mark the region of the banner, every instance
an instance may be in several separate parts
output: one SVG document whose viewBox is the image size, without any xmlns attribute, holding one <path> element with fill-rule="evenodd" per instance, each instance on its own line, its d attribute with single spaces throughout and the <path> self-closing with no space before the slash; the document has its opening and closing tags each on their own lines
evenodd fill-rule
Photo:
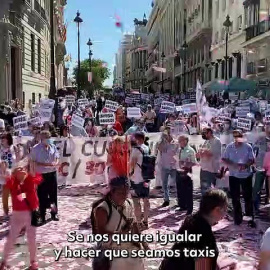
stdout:
<svg viewBox="0 0 270 270">
<path fill-rule="evenodd" d="M 72 116 L 71 123 L 72 125 L 78 127 L 78 128 L 82 128 L 84 126 L 85 120 L 83 117 L 81 117 L 78 115 L 74 113 Z"/>
<path fill-rule="evenodd" d="M 175 111 L 175 104 L 171 102 L 165 101 L 163 101 L 161 105 L 161 107 L 160 111 L 163 113 L 174 113 Z"/>
<path fill-rule="evenodd" d="M 60 154 L 60 164 L 58 168 L 58 185 L 66 184 L 68 185 L 81 184 L 95 184 L 106 183 L 107 179 L 107 168 L 106 164 L 107 158 L 107 150 L 111 141 L 111 137 L 101 138 L 90 138 L 73 137 L 69 138 L 52 138 L 52 139 Z M 161 133 L 150 133 L 145 135 L 149 138 L 149 144 L 151 151 L 151 153 L 156 154 L 157 150 L 157 142 L 159 142 L 161 137 Z M 14 137 L 14 146 L 21 145 L 25 156 L 27 152 L 27 142 L 33 139 L 31 137 L 21 136 L 23 137 Z M 197 147 L 204 142 L 203 141 L 200 136 L 189 136 L 189 142 Z"/>
<path fill-rule="evenodd" d="M 71 95 L 66 95 L 65 97 L 67 106 L 71 106 L 71 105 L 75 104 L 75 96 Z"/>
</svg>

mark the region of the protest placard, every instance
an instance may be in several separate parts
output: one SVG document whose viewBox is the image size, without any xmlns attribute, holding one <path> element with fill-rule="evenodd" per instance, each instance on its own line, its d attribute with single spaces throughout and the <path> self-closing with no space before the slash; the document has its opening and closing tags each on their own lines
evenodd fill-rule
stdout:
<svg viewBox="0 0 270 270">
<path fill-rule="evenodd" d="M 81 128 L 84 126 L 85 119 L 84 118 L 80 116 L 75 113 L 73 113 L 71 121 L 71 124 L 74 126 Z"/>
<path fill-rule="evenodd" d="M 182 121 L 178 120 L 177 119 L 171 127 L 171 134 L 175 136 L 177 136 L 181 134 L 186 130 L 185 127 L 185 123 Z"/>
<path fill-rule="evenodd" d="M 242 129 L 246 131 L 250 131 L 251 129 L 252 122 L 251 119 L 239 118 L 238 117 L 237 124 L 237 128 L 238 128 Z"/>
<path fill-rule="evenodd" d="M 29 123 L 34 126 L 40 126 L 41 124 L 41 118 L 39 117 L 34 117 L 36 118 L 32 118 L 28 120 Z"/>
<path fill-rule="evenodd" d="M 177 106 L 175 107 L 177 112 L 179 112 L 183 111 L 182 106 Z"/>
<path fill-rule="evenodd" d="M 26 130 L 28 129 L 27 116 L 25 115 L 20 115 L 22 116 L 14 117 L 13 119 L 13 123 L 14 129 L 15 131 Z"/>
<path fill-rule="evenodd" d="M 113 112 L 115 112 L 118 108 L 119 107 L 118 103 L 110 100 L 106 100 L 105 104 L 105 108 Z"/>
<path fill-rule="evenodd" d="M 137 119 L 141 118 L 141 111 L 140 107 L 128 107 L 127 110 L 127 117 L 129 118 L 133 118 Z"/>
<path fill-rule="evenodd" d="M 236 117 L 242 118 L 246 117 L 249 112 L 250 114 L 250 107 L 246 107 L 248 106 L 244 107 L 238 107 L 234 108 L 236 109 Z"/>
<path fill-rule="evenodd" d="M 150 98 L 149 94 L 142 93 L 141 96 L 141 100 L 144 101 L 150 101 Z"/>
<path fill-rule="evenodd" d="M 130 96 L 132 99 L 134 103 L 136 103 L 140 102 L 141 98 L 141 94 L 137 94 L 134 93 L 130 94 Z"/>
<path fill-rule="evenodd" d="M 71 95 L 66 95 L 68 96 L 65 96 L 67 106 L 71 106 L 71 105 L 75 104 L 75 96 Z"/>
<path fill-rule="evenodd" d="M 266 123 L 270 123 L 270 109 L 267 109 L 265 112 L 265 116 L 264 120 Z"/>
<path fill-rule="evenodd" d="M 78 106 L 80 107 L 84 107 L 88 105 L 89 105 L 89 103 L 88 99 L 84 98 L 85 99 L 78 99 L 77 103 L 78 101 Z"/>
<path fill-rule="evenodd" d="M 165 101 L 164 100 L 161 104 L 161 108 L 160 111 L 164 113 L 174 113 L 175 111 L 175 104 L 171 102 Z"/>
<path fill-rule="evenodd" d="M 133 104 L 133 99 L 129 96 L 127 95 L 125 99 L 125 103 L 128 104 Z"/>
<path fill-rule="evenodd" d="M 113 125 L 115 122 L 115 114 L 112 112 L 108 113 L 103 113 L 99 114 L 99 119 L 100 125 Z"/>
<path fill-rule="evenodd" d="M 222 123 L 226 121 L 227 120 L 231 120 L 231 114 L 227 113 L 222 113 L 220 114 L 219 114 L 216 120 L 218 122 L 222 122 Z"/>
<path fill-rule="evenodd" d="M 249 107 L 250 105 L 250 101 L 248 100 L 239 100 L 238 102 L 240 107 Z"/>
<path fill-rule="evenodd" d="M 197 108 L 196 103 L 188 103 L 190 104 L 186 104 L 182 105 L 182 109 L 185 115 L 186 114 L 197 113 Z"/>
</svg>

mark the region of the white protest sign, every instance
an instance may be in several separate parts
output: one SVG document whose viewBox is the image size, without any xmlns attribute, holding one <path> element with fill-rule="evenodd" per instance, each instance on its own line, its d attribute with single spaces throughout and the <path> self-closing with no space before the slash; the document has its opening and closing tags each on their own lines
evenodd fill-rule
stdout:
<svg viewBox="0 0 270 270">
<path fill-rule="evenodd" d="M 268 101 L 266 100 L 260 100 L 259 103 L 261 113 L 263 113 L 267 108 Z"/>
<path fill-rule="evenodd" d="M 71 124 L 74 126 L 81 128 L 84 126 L 85 119 L 82 117 L 74 113 L 73 113 L 71 121 Z"/>
<path fill-rule="evenodd" d="M 176 106 L 176 111 L 178 112 L 183 111 L 183 110 L 182 106 Z"/>
<path fill-rule="evenodd" d="M 71 106 L 71 105 L 75 104 L 75 96 L 71 95 L 66 95 L 68 96 L 65 96 L 67 106 Z"/>
<path fill-rule="evenodd" d="M 131 97 L 127 96 L 125 99 L 125 103 L 128 104 L 133 104 L 133 99 Z"/>
<path fill-rule="evenodd" d="M 239 118 L 243 117 L 242 118 L 247 116 L 248 113 L 250 113 L 250 107 L 237 107 L 235 108 L 236 110 L 236 117 L 241 117 Z"/>
<path fill-rule="evenodd" d="M 47 109 L 39 108 L 39 113 L 41 120 L 42 123 L 46 122 L 50 122 L 52 114 L 52 109 Z"/>
<path fill-rule="evenodd" d="M 182 121 L 176 120 L 172 126 L 171 127 L 171 134 L 176 136 L 181 134 L 182 133 L 186 130 L 185 125 L 186 124 Z"/>
<path fill-rule="evenodd" d="M 84 98 L 85 99 L 78 99 L 78 102 L 77 100 L 79 107 L 84 107 L 88 105 L 89 105 L 89 103 L 88 99 Z"/>
<path fill-rule="evenodd" d="M 250 101 L 248 100 L 239 100 L 239 106 L 242 107 L 246 107 L 250 106 Z"/>
<path fill-rule="evenodd" d="M 141 118 L 141 110 L 139 106 L 139 108 L 137 107 L 128 107 L 127 110 L 127 117 L 129 118 L 133 118 L 137 119 Z"/>
<path fill-rule="evenodd" d="M 197 108 L 196 103 L 192 103 L 183 105 L 182 104 L 182 108 L 184 113 L 185 114 L 197 113 Z"/>
<path fill-rule="evenodd" d="M 14 117 L 13 119 L 13 123 L 14 129 L 15 131 L 26 130 L 28 129 L 27 116 L 28 115 L 20 115 L 22 116 Z"/>
<path fill-rule="evenodd" d="M 246 131 L 250 131 L 251 129 L 252 122 L 251 119 L 239 118 L 238 117 L 237 124 L 237 128 L 238 128 L 242 129 Z"/>
<path fill-rule="evenodd" d="M 30 125 L 36 126 L 40 126 L 41 124 L 41 118 L 40 117 L 36 117 L 34 118 L 28 119 L 28 122 L 32 124 Z"/>
<path fill-rule="evenodd" d="M 161 108 L 160 111 L 164 113 L 174 113 L 175 111 L 175 104 L 171 102 L 165 101 L 164 100 L 161 104 Z"/>
<path fill-rule="evenodd" d="M 145 101 L 143 100 L 147 101 L 150 101 L 150 97 L 149 94 L 142 93 L 141 96 L 141 100 Z"/>
<path fill-rule="evenodd" d="M 100 125 L 113 125 L 115 122 L 115 114 L 112 112 L 108 113 L 100 113 L 99 115 L 99 119 Z"/>
<path fill-rule="evenodd" d="M 265 122 L 268 123 L 270 122 L 270 109 L 269 109 L 265 111 Z"/>
<path fill-rule="evenodd" d="M 105 107 L 106 108 L 111 111 L 114 112 L 118 109 L 119 106 L 118 103 L 110 100 L 106 100 Z"/>
<path fill-rule="evenodd" d="M 219 114 L 217 118 L 217 121 L 220 122 L 225 122 L 227 120 L 231 120 L 231 114 L 227 113 L 221 113 L 223 114 Z"/>
<path fill-rule="evenodd" d="M 50 109 L 52 110 L 54 108 L 55 100 L 43 98 L 41 98 L 40 101 L 40 107 L 42 107 L 44 109 Z"/>
</svg>

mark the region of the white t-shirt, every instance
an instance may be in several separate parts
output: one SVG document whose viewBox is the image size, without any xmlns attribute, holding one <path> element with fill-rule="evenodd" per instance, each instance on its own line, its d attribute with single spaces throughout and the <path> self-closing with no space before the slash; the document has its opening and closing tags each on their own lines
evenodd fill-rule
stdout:
<svg viewBox="0 0 270 270">
<path fill-rule="evenodd" d="M 146 121 L 146 124 L 153 124 L 156 117 L 156 113 L 152 110 L 151 111 L 147 111 L 145 114 L 145 117 L 144 117 Z"/>
<path fill-rule="evenodd" d="M 137 148 L 132 148 L 131 154 L 130 158 L 131 160 L 136 158 L 137 162 L 134 169 L 134 173 L 131 177 L 131 180 L 136 184 L 140 184 L 138 183 L 144 182 L 144 180 L 142 176 L 142 172 L 140 166 L 142 165 L 143 159 L 143 155 L 141 151 Z M 143 145 L 139 146 L 143 149 L 144 153 L 149 153 L 149 148 L 145 145 Z"/>
<path fill-rule="evenodd" d="M 270 227 L 269 227 L 264 234 L 262 239 L 261 250 L 261 251 L 270 252 Z M 263 270 L 270 270 L 270 261 L 266 264 L 266 268 Z"/>
</svg>

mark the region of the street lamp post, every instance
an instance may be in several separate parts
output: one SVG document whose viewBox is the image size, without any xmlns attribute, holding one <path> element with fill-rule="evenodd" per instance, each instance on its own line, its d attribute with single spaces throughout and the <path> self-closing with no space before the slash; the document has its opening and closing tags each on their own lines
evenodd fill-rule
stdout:
<svg viewBox="0 0 270 270">
<path fill-rule="evenodd" d="M 92 58 L 93 52 L 92 54 L 91 46 L 93 45 L 90 38 L 89 39 L 87 43 L 87 44 L 89 47 L 89 63 L 90 73 L 92 70 Z"/>
<path fill-rule="evenodd" d="M 228 14 L 225 21 L 223 24 L 223 25 L 225 28 L 226 33 L 225 50 L 225 80 L 228 80 L 228 67 L 227 69 L 228 63 L 228 41 L 229 31 L 232 24 L 231 20 L 230 22 L 230 17 Z"/>
<path fill-rule="evenodd" d="M 187 50 L 188 46 L 186 42 L 186 40 L 182 46 L 183 54 L 183 92 L 186 92 L 186 62 Z"/>
<path fill-rule="evenodd" d="M 56 92 L 55 73 L 55 54 L 54 35 L 54 0 L 50 0 L 50 29 L 51 35 L 50 39 L 51 63 L 51 68 L 50 85 L 49 98 L 51 99 L 55 99 L 56 97 Z"/>
<path fill-rule="evenodd" d="M 80 16 L 80 12 L 78 11 L 77 10 L 77 15 L 74 20 L 75 23 L 77 23 L 78 37 L 78 68 L 77 81 L 77 85 L 78 89 L 77 90 L 77 96 L 79 99 L 81 95 L 81 91 L 80 86 L 81 88 L 80 79 L 80 70 L 81 72 L 80 63 L 80 23 L 84 22 L 83 21 Z"/>
<path fill-rule="evenodd" d="M 164 93 L 164 75 L 163 74 L 164 74 L 163 70 L 164 62 L 165 55 L 163 51 L 161 55 L 162 66 L 162 83 L 161 92 Z"/>
</svg>

